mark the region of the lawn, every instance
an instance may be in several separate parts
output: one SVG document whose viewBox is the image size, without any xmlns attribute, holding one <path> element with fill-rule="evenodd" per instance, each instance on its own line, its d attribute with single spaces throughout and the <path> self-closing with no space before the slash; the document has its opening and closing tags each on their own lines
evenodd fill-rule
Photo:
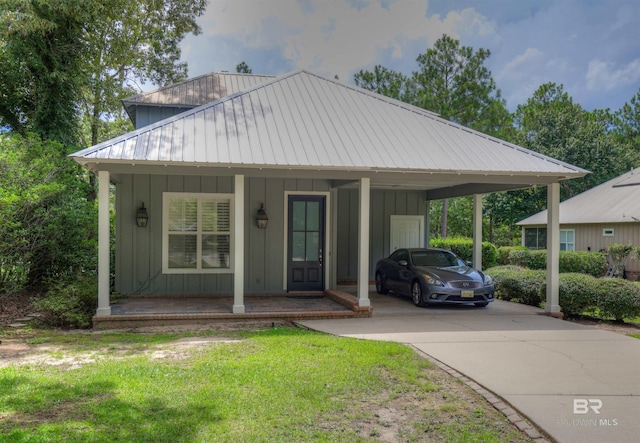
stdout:
<svg viewBox="0 0 640 443">
<path fill-rule="evenodd" d="M 364 442 L 372 441 L 517 442 L 531 441 L 479 395 L 405 346 L 399 344 L 348 339 L 292 328 L 277 328 L 268 330 L 219 335 L 195 334 L 67 334 L 50 331 L 35 331 L 27 337 L 8 337 L 10 341 L 19 341 L 29 349 L 25 356 L 0 362 L 0 440 L 4 442 Z M 0 353 L 8 341 L 3 337 Z"/>
</svg>

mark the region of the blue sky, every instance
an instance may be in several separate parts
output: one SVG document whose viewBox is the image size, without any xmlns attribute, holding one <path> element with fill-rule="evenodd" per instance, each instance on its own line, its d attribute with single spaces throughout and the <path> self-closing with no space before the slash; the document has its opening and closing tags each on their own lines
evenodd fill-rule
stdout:
<svg viewBox="0 0 640 443">
<path fill-rule="evenodd" d="M 462 45 L 491 50 L 491 55 L 486 63 L 511 111 L 525 102 L 542 83 L 553 82 L 564 85 L 565 91 L 587 110 L 608 108 L 616 110 L 638 93 L 640 86 L 640 0 L 210 0 L 206 13 L 198 20 L 204 32 L 197 36 L 189 36 L 182 42 L 183 58 L 189 65 L 189 75 L 194 76 L 213 71 L 234 71 L 238 62 L 245 61 L 255 73 L 276 75 L 303 68 L 331 77 L 337 74 L 342 81 L 353 83 L 353 74 L 378 64 L 409 74 L 417 68 L 416 57 L 427 50 L 445 33 L 459 40 Z"/>
</svg>

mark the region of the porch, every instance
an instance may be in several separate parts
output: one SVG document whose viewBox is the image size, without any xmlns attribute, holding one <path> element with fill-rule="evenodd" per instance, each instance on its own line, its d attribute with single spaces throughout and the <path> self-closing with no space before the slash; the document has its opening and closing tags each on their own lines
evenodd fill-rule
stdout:
<svg viewBox="0 0 640 443">
<path fill-rule="evenodd" d="M 366 318 L 372 316 L 372 307 L 359 307 L 355 294 L 356 287 L 343 290 L 329 290 L 313 292 L 278 294 L 245 294 L 244 300 L 245 313 L 232 313 L 234 298 L 233 294 L 224 295 L 172 296 L 168 295 L 156 296 L 129 296 L 112 303 L 110 316 L 93 316 L 93 329 L 119 329 L 149 326 L 200 325 L 205 324 L 213 326 L 234 323 L 256 321 L 267 324 L 286 321 L 318 319 L 355 318 Z"/>
</svg>

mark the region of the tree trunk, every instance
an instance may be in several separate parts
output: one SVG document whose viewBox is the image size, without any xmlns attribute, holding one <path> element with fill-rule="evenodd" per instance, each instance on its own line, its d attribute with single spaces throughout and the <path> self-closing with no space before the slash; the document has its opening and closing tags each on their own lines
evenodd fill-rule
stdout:
<svg viewBox="0 0 640 443">
<path fill-rule="evenodd" d="M 443 199 L 442 202 L 442 209 L 441 228 L 441 232 L 442 238 L 446 238 L 447 236 L 447 229 L 448 207 L 448 199 Z"/>
</svg>

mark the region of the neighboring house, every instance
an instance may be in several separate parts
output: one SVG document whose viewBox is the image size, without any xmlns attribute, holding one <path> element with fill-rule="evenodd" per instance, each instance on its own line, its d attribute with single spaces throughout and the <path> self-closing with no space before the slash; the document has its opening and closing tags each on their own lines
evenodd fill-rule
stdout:
<svg viewBox="0 0 640 443">
<path fill-rule="evenodd" d="M 123 100 L 136 130 L 71 155 L 74 159 L 97 174 L 99 183 L 99 316 L 110 315 L 109 286 L 109 183 L 114 184 L 116 220 L 115 289 L 122 294 L 234 294 L 232 313 L 244 313 L 244 294 L 325 290 L 344 280 L 356 282 L 359 306 L 369 306 L 368 287 L 376 261 L 399 247 L 428 245 L 428 200 L 475 194 L 474 233 L 481 239 L 481 193 L 547 184 L 553 202 L 559 195 L 559 181 L 585 175 L 583 170 L 450 122 L 423 109 L 302 70 L 278 77 L 223 73 L 206 75 Z M 136 215 L 146 213 L 146 227 L 137 227 Z M 474 256 L 480 266 L 480 241 L 475 242 Z M 258 223 L 267 216 L 267 228 L 261 229 Z"/>
<path fill-rule="evenodd" d="M 640 168 L 637 168 L 560 203 L 559 221 L 560 225 L 560 250 L 603 251 L 612 243 L 640 245 Z M 547 213 L 546 209 L 517 223 L 522 227 L 522 245 L 533 249 L 546 249 L 546 227 Z M 630 258 L 625 262 L 627 277 L 636 279 L 640 278 L 640 261 Z"/>
</svg>

